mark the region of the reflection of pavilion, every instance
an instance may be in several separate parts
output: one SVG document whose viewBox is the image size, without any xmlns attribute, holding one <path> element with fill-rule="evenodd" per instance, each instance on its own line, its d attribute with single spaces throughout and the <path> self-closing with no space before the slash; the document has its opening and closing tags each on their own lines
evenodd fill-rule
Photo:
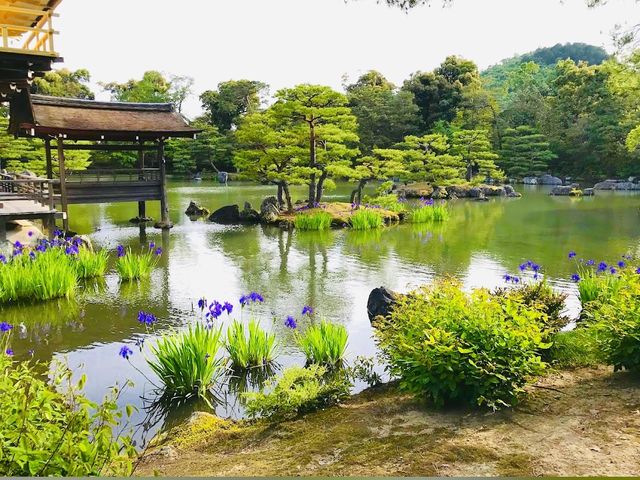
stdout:
<svg viewBox="0 0 640 480">
<path fill-rule="evenodd" d="M 161 228 L 170 228 L 166 187 L 164 141 L 171 137 L 192 137 L 199 131 L 188 126 L 186 120 L 169 104 L 138 104 L 55 98 L 31 95 L 29 91 L 33 77 L 42 75 L 52 69 L 52 63 L 61 60 L 54 49 L 53 11 L 62 0 L 5 0 L 0 7 L 0 100 L 10 104 L 10 130 L 14 135 L 41 139 L 45 142 L 47 178 L 5 174 L 0 180 L 0 234 L 8 220 L 24 218 L 40 218 L 51 223 L 58 214 L 55 206 L 60 205 L 65 228 L 68 228 L 68 204 L 88 203 L 138 202 L 140 220 L 146 217 L 145 201 L 159 200 L 161 205 L 160 220 L 156 225 Z M 79 173 L 69 173 L 65 167 L 65 153 L 72 150 L 119 152 L 127 151 L 137 153 L 137 166 L 127 169 L 90 170 Z M 148 159 L 144 152 L 152 152 Z"/>
</svg>

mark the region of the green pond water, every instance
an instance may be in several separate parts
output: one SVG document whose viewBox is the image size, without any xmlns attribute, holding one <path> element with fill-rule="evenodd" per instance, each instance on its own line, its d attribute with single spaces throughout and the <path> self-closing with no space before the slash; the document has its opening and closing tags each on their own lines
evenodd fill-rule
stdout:
<svg viewBox="0 0 640 480">
<path fill-rule="evenodd" d="M 258 208 L 263 197 L 274 194 L 274 187 L 254 185 L 222 186 L 212 182 L 170 182 L 169 198 L 174 229 L 165 233 L 149 228 L 145 232 L 127 222 L 137 214 L 137 204 L 73 206 L 70 212 L 71 229 L 90 236 L 96 246 L 113 250 L 120 244 L 137 249 L 152 241 L 165 249 L 159 265 L 148 282 L 121 284 L 113 271 L 102 281 L 85 285 L 76 301 L 57 301 L 28 306 L 2 308 L 1 319 L 17 325 L 13 345 L 17 358 L 27 358 L 32 350 L 35 359 L 49 363 L 57 359 L 65 362 L 78 374 L 87 373 L 86 394 L 99 401 L 109 386 L 131 380 L 136 385 L 125 390 L 120 403 L 136 405 L 139 410 L 132 418 L 139 444 L 143 443 L 161 427 L 171 425 L 188 415 L 195 405 L 169 408 L 154 401 L 158 395 L 149 379 L 155 380 L 135 344 L 136 340 L 146 339 L 146 351 L 156 335 L 171 328 L 179 328 L 200 315 L 194 305 L 200 297 L 233 302 L 239 312 L 238 297 L 255 290 L 265 297 L 266 302 L 254 311 L 264 327 L 275 330 L 282 346 L 279 367 L 305 363 L 283 323 L 288 314 L 300 318 L 301 307 L 311 304 L 319 316 L 345 325 L 349 331 L 348 357 L 374 356 L 376 351 L 366 310 L 367 297 L 372 289 L 381 285 L 404 292 L 445 274 L 459 278 L 467 287 L 504 285 L 503 274 L 516 272 L 519 264 L 530 259 L 542 265 L 547 278 L 555 287 L 570 293 L 566 309 L 575 314 L 579 308 L 574 285 L 568 279 L 576 268 L 567 258 L 568 250 L 576 250 L 579 258 L 616 262 L 626 252 L 637 253 L 640 237 L 640 195 L 620 193 L 602 193 L 592 198 L 550 197 L 543 187 L 520 188 L 523 199 L 496 198 L 486 203 L 460 200 L 451 203 L 451 220 L 441 225 L 399 225 L 372 232 L 339 231 L 319 232 L 294 232 L 260 226 L 223 226 L 189 219 L 182 213 L 191 200 L 211 208 L 248 201 Z M 242 417 L 243 411 L 236 392 L 243 384 L 221 388 L 216 412 L 221 416 Z M 161 319 L 152 333 L 136 322 L 138 310 L 151 311 Z M 325 199 L 347 201 L 350 187 L 341 185 Z M 133 366 L 117 355 L 123 344 L 131 345 Z M 151 202 L 147 207 L 148 214 L 157 216 L 159 205 Z M 294 198 L 304 198 L 304 189 L 293 189 Z"/>
</svg>

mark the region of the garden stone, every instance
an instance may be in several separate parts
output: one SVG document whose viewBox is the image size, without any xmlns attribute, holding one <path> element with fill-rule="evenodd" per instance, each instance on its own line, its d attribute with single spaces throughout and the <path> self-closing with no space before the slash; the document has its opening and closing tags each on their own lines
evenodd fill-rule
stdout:
<svg viewBox="0 0 640 480">
<path fill-rule="evenodd" d="M 209 217 L 209 221 L 221 224 L 236 224 L 240 222 L 240 212 L 238 204 L 234 205 L 225 206 L 217 210 Z"/>
<path fill-rule="evenodd" d="M 244 208 L 240 213 L 240 221 L 244 223 L 259 223 L 261 219 L 260 213 L 252 207 L 251 203 L 245 201 Z"/>
<path fill-rule="evenodd" d="M 528 185 L 537 185 L 538 183 L 538 179 L 534 177 L 524 177 L 522 181 L 523 181 L 523 184 Z"/>
<path fill-rule="evenodd" d="M 197 217 L 210 215 L 210 211 L 206 208 L 199 205 L 192 201 L 191 201 L 185 212 L 186 215 L 192 217 Z"/>
<path fill-rule="evenodd" d="M 538 179 L 539 184 L 544 185 L 551 185 L 558 186 L 563 184 L 563 181 L 559 178 L 551 175 L 545 174 Z"/>
<path fill-rule="evenodd" d="M 595 192 L 593 188 L 588 188 L 584 190 L 583 193 L 584 196 L 594 196 L 595 194 Z"/>
<path fill-rule="evenodd" d="M 391 312 L 394 305 L 397 301 L 399 297 L 399 294 L 390 290 L 385 287 L 379 287 L 372 290 L 369 296 L 367 304 L 367 311 L 370 322 L 373 322 L 376 317 L 387 317 Z"/>
<path fill-rule="evenodd" d="M 556 186 L 551 190 L 550 195 L 557 196 L 570 196 L 573 190 L 574 190 L 574 186 Z"/>
<path fill-rule="evenodd" d="M 480 187 L 474 187 L 469 190 L 469 197 L 472 198 L 479 198 L 485 195 L 484 194 L 484 193 Z"/>
<path fill-rule="evenodd" d="M 440 186 L 436 188 L 432 195 L 432 198 L 437 199 L 445 199 L 448 197 L 448 193 L 445 187 Z"/>
<path fill-rule="evenodd" d="M 274 196 L 270 196 L 265 198 L 262 202 L 260 210 L 260 217 L 263 222 L 268 223 L 273 223 L 277 222 L 280 215 L 280 209 L 278 205 L 278 199 Z"/>
<path fill-rule="evenodd" d="M 514 190 L 513 186 L 509 185 L 504 185 L 503 190 L 504 188 L 505 195 L 510 198 L 520 198 L 522 195 Z"/>
</svg>

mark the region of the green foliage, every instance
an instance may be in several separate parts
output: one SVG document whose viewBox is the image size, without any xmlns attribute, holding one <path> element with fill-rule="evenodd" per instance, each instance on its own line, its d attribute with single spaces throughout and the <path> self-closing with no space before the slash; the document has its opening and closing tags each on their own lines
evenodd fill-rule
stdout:
<svg viewBox="0 0 640 480">
<path fill-rule="evenodd" d="M 298 367 L 291 367 L 286 369 L 281 376 L 274 380 L 269 380 L 260 392 L 250 392 L 243 394 L 246 404 L 246 413 L 252 417 L 261 416 L 273 421 L 280 421 L 293 418 L 303 414 L 334 405 L 347 397 L 351 386 L 345 375 L 337 375 L 327 376 L 327 369 L 315 364 L 306 368 Z"/>
<path fill-rule="evenodd" d="M 479 73 L 476 65 L 471 61 L 454 56 L 449 56 L 439 67 L 432 72 L 418 72 L 412 75 L 404 84 L 402 89 L 413 94 L 425 127 L 429 131 L 438 121 L 450 122 L 454 120 L 465 99 L 465 88 L 471 88 L 480 81 Z"/>
<path fill-rule="evenodd" d="M 121 280 L 126 281 L 137 280 L 149 277 L 159 260 L 159 255 L 151 248 L 143 251 L 137 254 L 132 253 L 131 249 L 123 250 L 123 255 L 118 257 L 116 264 L 116 270 Z"/>
<path fill-rule="evenodd" d="M 449 210 L 446 204 L 443 203 L 427 205 L 412 210 L 409 217 L 409 221 L 416 224 L 438 222 L 444 222 L 448 220 L 450 216 Z"/>
<path fill-rule="evenodd" d="M 67 69 L 61 69 L 48 72 L 46 72 L 43 77 L 35 77 L 31 88 L 31 93 L 57 97 L 67 97 L 94 100 L 95 96 L 88 85 L 91 79 L 89 71 L 85 69 L 80 69 L 75 71 L 71 71 Z"/>
<path fill-rule="evenodd" d="M 350 108 L 358 120 L 358 134 L 360 138 L 360 151 L 370 153 L 376 148 L 388 148 L 402 140 L 404 136 L 418 133 L 420 124 L 420 118 L 418 114 L 418 108 L 414 102 L 413 93 L 403 90 L 397 91 L 394 85 L 389 82 L 379 72 L 371 71 L 362 75 L 357 82 L 346 87 Z"/>
<path fill-rule="evenodd" d="M 505 130 L 502 140 L 502 149 L 500 153 L 501 158 L 499 164 L 509 177 L 522 178 L 526 176 L 538 176 L 548 171 L 549 162 L 557 157 L 550 149 L 549 143 L 545 139 L 544 135 L 537 133 L 534 128 L 526 126 L 521 126 L 514 129 L 509 129 Z"/>
<path fill-rule="evenodd" d="M 272 362 L 276 356 L 276 347 L 275 334 L 267 332 L 260 327 L 259 323 L 253 320 L 250 321 L 245 331 L 245 325 L 241 322 L 236 320 L 228 327 L 226 336 L 225 347 L 231 359 L 232 367 L 240 369 L 245 369 L 253 367 L 263 367 Z"/>
<path fill-rule="evenodd" d="M 557 332 L 568 324 L 569 318 L 563 315 L 565 308 L 566 293 L 557 292 L 544 280 L 531 283 L 523 283 L 514 288 L 498 289 L 493 294 L 498 297 L 504 297 L 512 301 L 523 303 L 526 307 L 534 309 L 541 312 L 545 315 L 540 319 L 542 327 L 546 337 Z"/>
<path fill-rule="evenodd" d="M 206 326 L 200 323 L 190 325 L 186 330 L 162 335 L 156 344 L 151 347 L 152 358 L 147 358 L 147 362 L 152 370 L 162 381 L 166 393 L 172 396 L 185 398 L 193 396 L 198 396 L 205 398 L 208 391 L 225 373 L 225 364 L 223 359 L 217 358 L 218 351 L 222 345 L 222 329 Z"/>
<path fill-rule="evenodd" d="M 390 318 L 376 323 L 375 332 L 380 349 L 392 375 L 399 377 L 401 388 L 426 397 L 439 405 L 450 402 L 462 402 L 487 406 L 494 409 L 515 404 L 530 376 L 542 373 L 545 366 L 538 353 L 549 345 L 543 344 L 541 324 L 544 314 L 519 302 L 499 298 L 482 289 L 468 294 L 454 281 L 440 281 L 431 287 L 422 289 L 400 300 L 394 308 Z"/>
<path fill-rule="evenodd" d="M 466 167 L 463 156 L 451 153 L 449 141 L 446 135 L 436 133 L 422 136 L 423 137 L 409 136 L 405 137 L 404 141 L 397 146 L 402 152 L 404 162 L 409 173 L 408 178 L 417 181 L 425 181 L 435 184 L 450 184 L 460 181 L 464 178 Z"/>
<path fill-rule="evenodd" d="M 107 270 L 108 258 L 109 256 L 106 250 L 93 251 L 85 247 L 80 247 L 73 261 L 79 279 L 88 279 L 103 276 Z"/>
<path fill-rule="evenodd" d="M 297 214 L 294 219 L 294 225 L 296 229 L 303 231 L 312 231 L 327 230 L 331 228 L 332 216 L 328 213 L 324 211 L 312 211 L 314 212 Z"/>
<path fill-rule="evenodd" d="M 478 175 L 486 181 L 491 179 L 498 180 L 502 179 L 504 175 L 498 168 L 494 162 L 498 159 L 498 155 L 494 153 L 488 136 L 488 132 L 484 130 L 460 130 L 453 133 L 451 153 L 460 156 L 466 166 L 466 177 L 469 181 Z"/>
<path fill-rule="evenodd" d="M 167 141 L 165 154 L 172 172 L 179 174 L 187 174 L 215 168 L 224 169 L 229 169 L 231 165 L 227 158 L 229 146 L 227 138 L 220 133 L 216 127 L 209 124 L 202 119 L 198 119 L 191 123 L 192 127 L 202 130 L 195 139 L 171 139 Z"/>
<path fill-rule="evenodd" d="M 591 321 L 598 334 L 597 341 L 607 363 L 614 366 L 615 371 L 622 369 L 640 371 L 640 275 L 625 270 L 619 277 L 619 283 L 613 295 L 592 310 L 592 317 Z"/>
<path fill-rule="evenodd" d="M 248 80 L 232 80 L 219 83 L 217 90 L 207 90 L 200 95 L 200 100 L 207 120 L 221 132 L 227 132 L 237 127 L 242 117 L 258 111 L 262 102 L 261 97 L 269 86 L 261 82 Z"/>
<path fill-rule="evenodd" d="M 387 194 L 374 197 L 364 197 L 364 204 L 369 205 L 377 206 L 383 209 L 394 212 L 399 213 L 407 211 L 407 207 L 404 202 L 400 202 L 396 194 Z"/>
<path fill-rule="evenodd" d="M 104 90 L 110 93 L 113 100 L 123 102 L 146 103 L 173 103 L 179 111 L 183 102 L 190 92 L 192 80 L 185 77 L 172 77 L 167 79 L 160 72 L 154 71 L 148 71 L 143 74 L 142 79 L 138 80 L 133 79 L 121 84 L 116 82 L 104 83 L 100 84 Z"/>
<path fill-rule="evenodd" d="M 548 352 L 550 358 L 554 365 L 565 368 L 592 367 L 603 364 L 604 359 L 599 347 L 597 329 L 592 328 L 579 327 L 573 330 L 564 332 L 559 332 L 551 338 L 553 344 Z"/>
<path fill-rule="evenodd" d="M 384 223 L 381 215 L 376 211 L 368 209 L 359 209 L 354 213 L 352 214 L 349 220 L 352 229 L 361 231 L 375 229 L 383 227 Z"/>
<path fill-rule="evenodd" d="M 311 325 L 306 328 L 302 334 L 298 334 L 296 338 L 299 346 L 306 356 L 308 363 L 315 364 L 322 364 L 330 366 L 334 366 L 343 360 L 347 345 L 348 339 L 348 334 L 346 328 L 342 325 L 329 323 L 325 321 L 321 321 L 318 325 Z"/>
<path fill-rule="evenodd" d="M 101 404 L 93 403 L 82 394 L 85 377 L 81 377 L 77 385 L 71 382 L 72 371 L 67 368 L 59 368 L 51 373 L 52 383 L 47 383 L 42 375 L 42 369 L 24 362 L 13 362 L 9 356 L 2 354 L 0 358 L 0 408 L 3 413 L 0 420 L 0 437 L 2 441 L 0 452 L 0 475 L 17 477 L 26 476 L 63 476 L 76 477 L 112 475 L 117 476 L 131 476 L 136 452 L 128 436 L 117 436 L 116 432 L 121 431 L 122 414 L 116 404 L 122 390 L 114 387 Z M 3 353 L 7 347 L 6 340 L 0 340 Z"/>
<path fill-rule="evenodd" d="M 29 301 L 43 301 L 58 298 L 69 298 L 75 295 L 78 281 L 78 271 L 72 260 L 62 248 L 51 248 L 45 252 L 39 253 L 32 259 L 27 252 L 9 258 L 6 264 L 0 263 L 0 303 L 11 303 Z"/>
<path fill-rule="evenodd" d="M 612 274 L 607 271 L 602 272 L 595 269 L 579 265 L 578 269 L 580 280 L 577 285 L 581 303 L 584 309 L 589 309 L 593 307 L 592 303 L 597 303 L 606 302 L 616 294 L 621 285 L 621 279 L 618 275 Z"/>
</svg>

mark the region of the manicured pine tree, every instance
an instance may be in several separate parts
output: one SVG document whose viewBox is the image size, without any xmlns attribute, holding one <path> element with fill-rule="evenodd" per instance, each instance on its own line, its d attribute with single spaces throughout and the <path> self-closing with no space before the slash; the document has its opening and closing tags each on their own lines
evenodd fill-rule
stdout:
<svg viewBox="0 0 640 480">
<path fill-rule="evenodd" d="M 543 135 L 536 131 L 533 127 L 527 126 L 520 126 L 513 129 L 508 129 L 504 132 L 503 141 L 503 148 L 500 154 L 500 167 L 505 171 L 508 176 L 516 178 L 522 178 L 526 176 L 538 176 L 546 172 L 548 169 L 549 162 L 558 157 L 550 150 L 549 143 Z"/>
<path fill-rule="evenodd" d="M 465 177 L 467 181 L 471 181 L 475 177 L 479 175 L 483 176 L 485 180 L 494 179 L 492 180 L 502 179 L 505 175 L 499 169 L 495 162 L 499 159 L 498 155 L 494 153 L 486 130 L 460 130 L 453 133 L 451 151 L 451 153 L 460 157 L 466 166 L 466 172 Z"/>
<path fill-rule="evenodd" d="M 442 134 L 429 134 L 420 137 L 414 136 L 408 136 L 398 146 L 403 152 L 405 167 L 409 173 L 408 178 L 415 181 L 425 181 L 438 184 L 448 184 L 463 181 L 466 167 L 462 157 L 451 153 L 451 149 L 447 137 Z"/>
</svg>

